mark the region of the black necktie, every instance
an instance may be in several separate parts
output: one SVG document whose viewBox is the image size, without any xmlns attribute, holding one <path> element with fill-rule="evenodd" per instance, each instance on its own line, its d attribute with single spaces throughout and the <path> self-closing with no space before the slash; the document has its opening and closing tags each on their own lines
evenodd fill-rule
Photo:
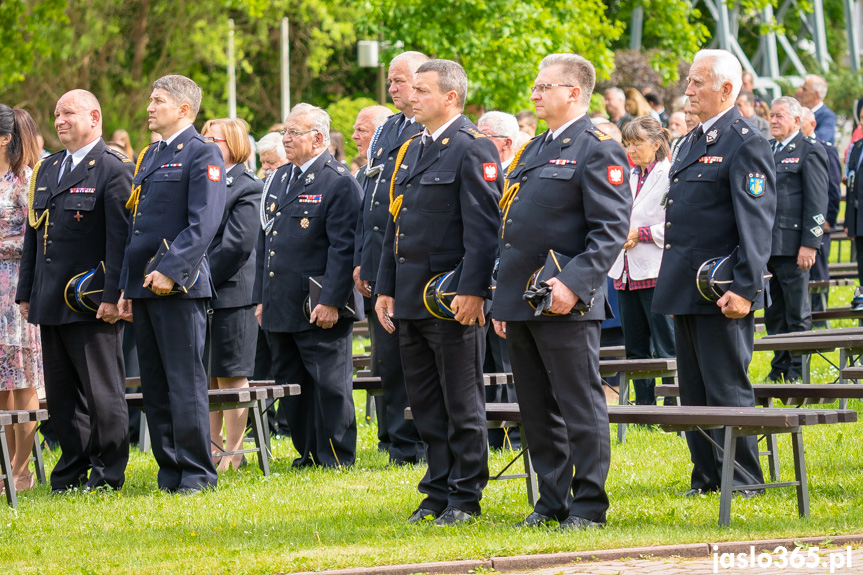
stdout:
<svg viewBox="0 0 863 575">
<path fill-rule="evenodd" d="M 704 134 L 704 132 L 703 125 L 700 124 L 697 128 L 695 133 L 695 137 L 693 141 L 693 143 L 697 142 Z"/>
<path fill-rule="evenodd" d="M 538 150 L 537 154 L 540 154 L 546 146 L 549 143 L 553 141 L 553 135 L 551 131 L 549 131 L 547 135 L 543 140 Z"/>
<path fill-rule="evenodd" d="M 777 141 L 775 142 L 774 151 L 774 155 L 776 155 L 782 150 L 783 146 L 781 142 Z"/>
<path fill-rule="evenodd" d="M 397 136 L 397 139 L 401 139 L 400 138 L 406 126 L 409 122 L 409 121 L 406 117 L 404 118 L 403 118 L 399 125 Z"/>
<path fill-rule="evenodd" d="M 64 162 L 60 175 L 58 182 L 66 175 L 72 171 L 73 167 L 73 159 L 71 155 L 69 155 Z"/>
<path fill-rule="evenodd" d="M 424 134 L 421 139 L 421 147 L 420 145 L 418 160 L 421 159 L 424 153 L 431 145 L 433 141 L 431 136 L 427 134 Z"/>
<path fill-rule="evenodd" d="M 167 147 L 167 144 L 165 140 L 160 140 L 157 146 L 156 154 L 158 155 L 160 153 Z"/>
<path fill-rule="evenodd" d="M 302 172 L 300 167 L 294 166 L 292 176 L 289 182 L 288 189 L 290 189 L 298 180 Z"/>
</svg>

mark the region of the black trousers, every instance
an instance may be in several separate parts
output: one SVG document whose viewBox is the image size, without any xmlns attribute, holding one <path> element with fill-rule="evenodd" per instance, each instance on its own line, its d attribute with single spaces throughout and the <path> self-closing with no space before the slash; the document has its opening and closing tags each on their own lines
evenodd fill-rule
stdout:
<svg viewBox="0 0 863 575">
<path fill-rule="evenodd" d="M 721 315 L 674 315 L 678 373 L 681 404 L 699 406 L 730 406 L 751 407 L 755 405 L 754 392 L 748 378 L 748 368 L 752 358 L 754 335 L 754 315 L 751 313 L 742 319 L 729 319 Z M 721 480 L 722 454 L 698 432 L 687 432 L 686 436 L 693 464 L 690 487 L 707 491 L 718 491 Z M 735 467 L 733 482 L 737 485 L 764 482 L 758 456 L 756 437 L 742 437 L 737 440 L 735 461 L 753 477 L 748 477 Z M 723 445 L 724 437 L 721 429 L 705 431 L 719 446 Z"/>
<path fill-rule="evenodd" d="M 356 423 L 352 390 L 352 323 L 343 319 L 330 329 L 320 329 L 291 333 L 267 331 L 267 338 L 272 354 L 275 379 L 278 384 L 300 384 L 301 395 L 283 398 L 281 402 L 286 414 L 293 444 L 300 456 L 292 462 L 294 467 L 318 465 L 329 467 L 354 464 L 356 457 Z"/>
<path fill-rule="evenodd" d="M 810 299 L 808 289 L 809 271 L 798 268 L 796 256 L 771 256 L 768 262 L 768 269 L 773 276 L 770 282 L 771 305 L 765 310 L 765 323 L 768 334 L 773 334 L 806 331 L 811 330 L 811 314 Z M 783 351 L 774 351 L 769 378 L 777 380 L 783 377 L 787 382 L 802 378 L 802 356 Z"/>
<path fill-rule="evenodd" d="M 562 520 L 573 514 L 596 522 L 605 522 L 609 503 L 605 485 L 610 463 L 610 434 L 606 402 L 599 373 L 600 321 L 530 321 L 526 322 L 507 322 L 507 339 L 527 442 L 530 448 L 532 461 L 538 475 L 540 497 L 535 506 L 536 512 Z"/>
<path fill-rule="evenodd" d="M 123 345 L 123 321 L 112 325 L 105 323 L 76 323 L 57 326 L 40 326 L 42 344 L 47 406 L 63 452 L 51 474 L 51 489 L 65 489 L 82 486 L 92 487 L 109 486 L 116 489 L 122 488 L 129 455 L 128 411 L 125 399 L 125 373 L 122 349 Z"/>
<path fill-rule="evenodd" d="M 133 299 L 133 310 L 145 411 L 150 432 L 154 457 L 159 465 L 158 482 L 159 489 L 172 490 L 183 488 L 197 489 L 217 486 L 217 476 L 210 453 L 209 403 L 207 394 L 208 383 L 202 358 L 206 334 L 206 299 L 147 299 Z"/>
<path fill-rule="evenodd" d="M 391 334 L 386 331 L 380 323 L 375 312 L 368 315 L 371 341 L 371 360 L 372 374 L 381 377 L 383 395 L 375 400 L 378 428 L 379 448 L 388 451 L 391 463 L 415 463 L 424 457 L 424 448 L 414 421 L 405 419 L 404 411 L 408 404 L 405 380 L 400 351 L 398 322 L 395 332 Z"/>
<path fill-rule="evenodd" d="M 420 436 L 427 446 L 428 469 L 417 489 L 427 496 L 420 506 L 437 512 L 451 506 L 470 513 L 479 513 L 482 491 L 488 481 L 488 450 L 482 363 L 484 352 L 484 328 L 478 325 L 464 326 L 452 320 L 429 319 L 425 320 L 400 320 L 400 343 L 408 398 Z"/>
</svg>

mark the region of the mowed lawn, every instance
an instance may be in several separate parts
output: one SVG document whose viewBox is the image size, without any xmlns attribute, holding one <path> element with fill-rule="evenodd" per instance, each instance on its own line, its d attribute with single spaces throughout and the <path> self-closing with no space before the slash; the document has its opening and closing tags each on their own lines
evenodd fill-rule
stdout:
<svg viewBox="0 0 863 575">
<path fill-rule="evenodd" d="M 677 435 L 631 428 L 623 445 L 612 442 L 612 462 L 607 486 L 611 501 L 606 529 L 575 533 L 510 528 L 529 511 L 523 480 L 491 481 L 484 493 L 482 519 L 471 525 L 452 529 L 407 525 L 404 521 L 421 500 L 415 486 L 426 468 L 386 468 L 388 458 L 377 451 L 376 427 L 364 424 L 365 394 L 355 393 L 359 425 L 358 464 L 345 470 L 294 470 L 289 466 L 295 454 L 289 440 L 274 440 L 273 476 L 264 478 L 250 457 L 250 466 L 221 475 L 217 491 L 194 496 L 165 495 L 156 489 L 156 466 L 150 454 L 133 451 L 123 491 L 53 497 L 45 485 L 21 495 L 17 511 L 0 504 L 0 573 L 144 573 L 240 573 L 259 574 L 536 553 L 695 542 L 843 534 L 863 531 L 863 423 L 818 427 L 804 431 L 809 477 L 811 519 L 797 519 L 794 488 L 770 489 L 765 496 L 733 503 L 731 528 L 717 527 L 719 495 L 683 499 L 676 494 L 688 488 L 690 465 L 685 441 Z M 790 440 L 787 434 L 779 437 L 782 480 L 793 477 Z M 769 354 L 755 354 L 750 379 L 760 382 L 769 370 Z M 821 358 L 813 358 L 813 381 L 826 381 L 835 375 Z M 512 453 L 491 453 L 492 474 L 502 468 Z M 830 305 L 840 305 L 851 297 L 851 289 L 834 290 Z M 59 454 L 46 452 L 49 471 Z M 861 403 L 853 400 L 849 406 L 860 411 Z"/>
</svg>

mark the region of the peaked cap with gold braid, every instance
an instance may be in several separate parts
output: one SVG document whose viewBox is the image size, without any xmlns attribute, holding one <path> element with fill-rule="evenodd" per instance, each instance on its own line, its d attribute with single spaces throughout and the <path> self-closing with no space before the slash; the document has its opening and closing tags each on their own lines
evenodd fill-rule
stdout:
<svg viewBox="0 0 863 575">
<path fill-rule="evenodd" d="M 410 143 L 420 134 L 417 134 L 406 141 L 400 148 L 397 156 L 393 173 L 391 177 L 389 198 L 390 200 L 390 204 L 389 211 L 393 217 L 394 223 L 402 206 L 403 195 L 399 195 L 398 197 L 394 197 L 396 176 L 409 147 Z"/>
</svg>

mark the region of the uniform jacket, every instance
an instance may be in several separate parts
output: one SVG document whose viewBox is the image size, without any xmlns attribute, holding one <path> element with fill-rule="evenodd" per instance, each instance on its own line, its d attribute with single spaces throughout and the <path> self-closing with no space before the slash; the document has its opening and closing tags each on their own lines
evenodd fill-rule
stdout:
<svg viewBox="0 0 863 575">
<path fill-rule="evenodd" d="M 156 144 L 152 145 L 146 151 L 132 185 L 141 187 L 137 211 L 132 215 L 120 283 L 127 299 L 164 297 L 181 298 L 207 298 L 213 295 L 209 265 L 205 254 L 221 222 L 225 207 L 226 189 L 223 158 L 217 145 L 207 141 L 195 131 L 194 127 L 189 127 L 160 153 Z M 171 249 L 156 269 L 175 281 L 182 281 L 193 273 L 193 267 L 202 260 L 197 281 L 187 294 L 159 296 L 143 286 L 145 266 L 155 254 L 163 238 L 173 243 Z"/>
<path fill-rule="evenodd" d="M 668 187 L 668 174 L 670 167 L 669 161 L 665 159 L 656 163 L 644 182 L 640 193 L 636 195 L 639 174 L 634 170 L 630 173 L 629 183 L 633 201 L 629 228 L 650 227 L 653 244 L 639 243 L 629 251 L 621 250 L 608 275 L 612 278 L 620 279 L 624 268 L 624 252 L 627 257 L 629 275 L 632 280 L 645 280 L 658 277 L 664 244 L 665 212 L 662 202 Z"/>
<path fill-rule="evenodd" d="M 771 234 L 776 207 L 775 166 L 771 148 L 761 132 L 742 119 L 735 107 L 721 117 L 701 139 L 694 143 L 695 129 L 688 135 L 683 148 L 671 168 L 671 179 L 666 208 L 665 250 L 654 294 L 653 312 L 667 314 L 721 314 L 721 308 L 700 296 L 696 286 L 696 271 L 709 258 L 728 256 L 739 245 L 738 260 L 733 272 L 733 283 L 730 288 L 734 293 L 753 301 L 753 310 L 763 306 L 763 273 L 770 254 Z"/>
<path fill-rule="evenodd" d="M 272 181 L 267 191 L 265 214 L 274 221 L 270 233 L 260 231 L 258 240 L 255 289 L 257 302 L 263 303 L 262 329 L 283 333 L 322 329 L 310 323 L 303 314 L 303 303 L 309 291 L 309 278 L 323 276 L 320 304 L 343 308 L 353 290 L 352 263 L 355 237 L 356 215 L 359 209 L 359 185 L 345 166 L 325 150 L 286 192 L 293 167 L 292 163 L 281 166 L 271 177 Z"/>
<path fill-rule="evenodd" d="M 375 281 L 379 267 L 384 236 L 388 220 L 392 219 L 389 210 L 389 197 L 390 183 L 398 151 L 403 143 L 424 129 L 423 125 L 415 122 L 405 127 L 400 137 L 398 133 L 398 127 L 404 120 L 404 114 L 400 113 L 387 119 L 374 146 L 369 164 L 365 168 L 366 176 L 362 183 L 364 194 L 357 225 L 354 266 L 361 266 L 360 278 L 367 281 Z M 376 166 L 384 166 L 378 175 L 368 176 L 368 171 Z"/>
<path fill-rule="evenodd" d="M 823 225 L 828 205 L 828 162 L 826 149 L 805 137 L 802 132 L 798 133 L 784 148 L 774 155 L 776 174 L 777 205 L 772 234 L 771 256 L 797 256 L 800 246 L 820 249 L 822 243 Z M 769 144 L 774 145 L 775 140 L 771 140 Z"/>
<path fill-rule="evenodd" d="M 375 293 L 395 297 L 395 316 L 404 319 L 428 319 L 432 317 L 424 305 L 423 294 L 426 285 L 434 275 L 452 270 L 463 260 L 463 267 L 457 290 L 458 294 L 491 298 L 491 279 L 497 248 L 495 239 L 500 223 L 499 201 L 503 183 L 498 154 L 494 144 L 477 130 L 465 116 L 461 115 L 425 151 L 420 159 L 421 138 L 417 137 L 411 143 L 395 178 L 394 198 L 403 194 L 402 204 L 396 220 L 389 217 Z"/>
<path fill-rule="evenodd" d="M 816 121 L 815 136 L 818 138 L 829 142 L 835 145 L 836 119 L 836 113 L 825 105 L 813 113 Z"/>
<path fill-rule="evenodd" d="M 822 145 L 826 150 L 828 161 L 828 203 L 827 212 L 825 216 L 826 221 L 830 224 L 831 228 L 835 227 L 839 211 L 841 199 L 841 189 L 842 173 L 838 150 L 831 143 L 816 138 L 816 142 Z"/>
<path fill-rule="evenodd" d="M 622 147 L 594 126 L 586 115 L 575 122 L 537 153 L 545 135 L 540 135 L 529 143 L 507 177 L 509 183 L 520 183 L 520 188 L 508 207 L 504 207 L 504 219 L 499 235 L 500 259 L 493 313 L 494 319 L 514 321 L 560 321 L 603 320 L 611 316 L 607 301 L 607 274 L 625 242 L 629 228 L 632 197 L 628 182 L 629 170 L 627 159 Z M 531 275 L 544 263 L 550 249 L 572 258 L 557 277 L 590 309 L 583 314 L 576 313 L 560 316 L 534 316 L 534 309 L 522 298 Z"/>
<path fill-rule="evenodd" d="M 261 227 L 258 219 L 263 182 L 241 164 L 237 164 L 230 169 L 226 175 L 227 199 L 221 223 L 208 251 L 208 256 L 212 278 L 218 297 L 211 302 L 213 309 L 246 306 L 254 303 L 253 291 L 256 265 L 255 249 Z"/>
<path fill-rule="evenodd" d="M 863 153 L 863 138 L 854 143 L 849 154 L 846 166 L 847 175 L 845 223 L 849 236 L 855 237 L 863 233 L 863 205 L 861 201 L 863 194 L 863 163 L 858 170 L 858 164 Z"/>
<path fill-rule="evenodd" d="M 66 285 L 73 276 L 91 270 L 104 260 L 106 273 L 102 302 L 116 303 L 119 298 L 119 280 L 128 225 L 128 213 L 125 208 L 131 187 L 133 164 L 128 158 L 110 149 L 101 140 L 70 173 L 66 173 L 58 183 L 59 173 L 66 151 L 47 156 L 42 162 L 36 179 L 33 209 L 37 219 L 48 211 L 48 220 L 36 231 L 27 224 L 16 299 L 30 302 L 28 322 L 43 325 L 58 325 L 79 322 L 103 322 L 94 315 L 75 312 L 66 305 L 64 298 Z M 43 236 L 48 229 L 47 242 Z"/>
</svg>

